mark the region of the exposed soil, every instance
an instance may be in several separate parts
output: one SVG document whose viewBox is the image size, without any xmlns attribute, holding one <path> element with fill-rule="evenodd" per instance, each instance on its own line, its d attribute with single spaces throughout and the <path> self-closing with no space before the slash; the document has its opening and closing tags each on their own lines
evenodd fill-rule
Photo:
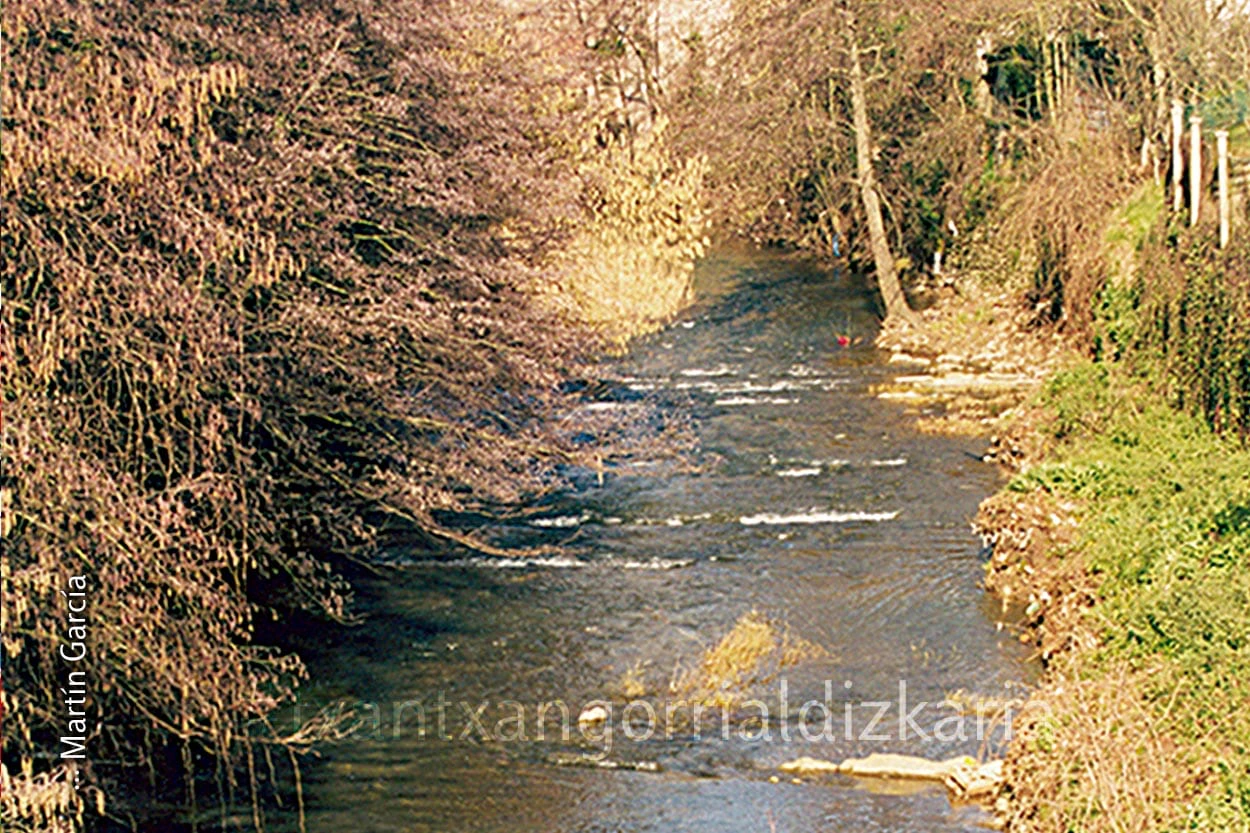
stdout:
<svg viewBox="0 0 1250 833">
<path fill-rule="evenodd" d="M 1042 662 L 1048 663 L 1060 652 L 1076 647 L 1087 648 L 1095 646 L 1095 638 L 1084 621 L 1084 613 L 1094 602 L 1094 584 L 1087 572 L 1084 560 L 1074 546 L 1079 526 L 1079 506 L 1058 500 L 1042 491 L 1022 493 L 1005 491 L 988 499 L 982 504 L 974 525 L 994 548 L 986 568 L 985 587 L 1007 606 L 1017 604 L 1024 609 L 1023 637 L 1036 645 Z"/>
</svg>

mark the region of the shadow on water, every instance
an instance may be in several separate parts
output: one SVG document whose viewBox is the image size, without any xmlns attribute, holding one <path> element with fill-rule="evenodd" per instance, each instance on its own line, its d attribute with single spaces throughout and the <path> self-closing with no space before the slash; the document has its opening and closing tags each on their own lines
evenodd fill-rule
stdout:
<svg viewBox="0 0 1250 833">
<path fill-rule="evenodd" d="M 984 553 L 968 525 L 979 501 L 1001 485 L 997 471 L 975 459 L 983 443 L 915 433 L 897 407 L 871 396 L 869 388 L 893 374 L 871 346 L 877 319 L 864 285 L 790 260 L 729 253 L 707 261 L 697 273 L 699 303 L 676 325 L 643 341 L 604 372 L 615 380 L 589 408 L 631 408 L 641 395 L 693 417 L 700 441 L 698 470 L 676 470 L 662 460 L 639 461 L 630 477 L 588 478 L 526 518 L 491 531 L 498 540 L 572 542 L 566 554 L 534 561 L 438 559 L 415 552 L 395 553 L 403 567 L 363 590 L 367 622 L 313 658 L 302 709 L 344 697 L 363 702 L 361 732 L 328 750 L 307 776 L 308 826 L 312 831 L 566 831 L 973 830 L 985 819 L 977 808 L 953 808 L 940 788 L 833 778 L 799 784 L 776 778 L 778 763 L 803 755 L 835 759 L 874 752 L 900 752 L 940 758 L 992 750 L 1001 733 L 970 718 L 958 723 L 942 698 L 956 688 L 1000 696 L 1028 683 L 1034 671 L 979 587 Z M 670 680 L 753 609 L 827 650 L 746 691 L 756 704 L 708 717 L 665 718 Z M 600 698 L 611 720 L 578 727 L 577 714 Z M 892 704 L 876 726 L 876 702 Z"/>
</svg>

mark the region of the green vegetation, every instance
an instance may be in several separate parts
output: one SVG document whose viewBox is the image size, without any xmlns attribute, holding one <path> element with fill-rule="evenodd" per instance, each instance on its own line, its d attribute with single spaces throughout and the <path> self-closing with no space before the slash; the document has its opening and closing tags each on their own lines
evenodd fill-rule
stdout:
<svg viewBox="0 0 1250 833">
<path fill-rule="evenodd" d="M 1029 724 L 1012 750 L 1010 830 L 1250 830 L 1250 564 L 1250 453 L 1246 447 L 1250 360 L 1250 245 L 1243 236 L 1224 252 L 1212 246 L 1210 227 L 1188 228 L 1164 209 L 1162 189 L 1148 180 L 1125 194 L 1103 223 L 1083 237 L 1086 285 L 1096 287 L 1086 330 L 1093 359 L 1049 380 L 1024 430 L 1041 433 L 1045 452 L 1008 485 L 1015 507 L 1042 506 L 1048 545 L 1022 555 L 1022 564 L 992 564 L 996 587 L 1021 581 L 1029 591 L 1031 627 L 1041 630 L 1049 676 L 1033 701 L 1045 706 L 1045 716 Z M 1074 534 L 1054 535 L 1056 512 L 1072 518 Z"/>
<path fill-rule="evenodd" d="M 1081 624 L 1095 633 L 1097 647 L 1061 657 L 1052 668 L 1052 682 L 1037 695 L 1054 710 L 1027 735 L 1015 758 L 1018 829 L 1104 830 L 1144 824 L 1147 829 L 1244 830 L 1250 821 L 1250 624 L 1250 455 L 1234 438 L 1217 436 L 1201 418 L 1182 414 L 1159 400 L 1148 384 L 1121 367 L 1090 363 L 1055 377 L 1042 395 L 1043 419 L 1037 427 L 1058 442 L 1046 460 L 1016 477 L 1008 488 L 1023 494 L 1039 490 L 1057 500 L 1075 503 L 1080 535 L 1071 549 L 1047 557 L 1077 559 L 1094 583 L 1096 600 Z M 1119 804 L 1112 793 L 1145 787 L 1140 799 Z M 1089 736 L 1090 726 L 1123 727 L 1108 738 Z M 1134 731 L 1144 717 L 1148 731 Z M 1094 767 L 1099 778 L 1082 777 Z"/>
<path fill-rule="evenodd" d="M 2 118 L 3 442 L 3 810 L 6 829 L 75 829 L 86 818 L 137 816 L 153 796 L 187 809 L 247 803 L 261 827 L 262 772 L 283 771 L 298 804 L 298 755 L 335 728 L 331 718 L 288 736 L 268 720 L 301 684 L 301 658 L 283 650 L 274 622 L 351 619 L 350 578 L 393 530 L 436 544 L 492 549 L 441 524 L 448 511 L 493 512 L 557 486 L 556 466 L 612 456 L 612 427 L 593 450 L 561 432 L 569 380 L 585 357 L 662 325 L 683 305 L 711 223 L 771 243 L 873 262 L 892 310 L 910 312 L 889 274 L 922 283 L 934 253 L 947 254 L 946 290 L 993 286 L 1020 316 L 988 304 L 932 328 L 953 338 L 1023 319 L 1033 331 L 1057 333 L 1096 360 L 1052 382 L 1042 401 L 1052 456 L 1016 480 L 1013 490 L 1078 507 L 1079 536 L 1045 557 L 1067 569 L 1061 606 L 1094 605 L 1051 668 L 1054 712 L 1015 751 L 1013 817 L 1022 829 L 1237 829 L 1250 815 L 1247 740 L 1250 375 L 1250 244 L 1243 221 L 1228 251 L 1216 250 L 1210 213 L 1193 229 L 1167 210 L 1169 104 L 1177 98 L 1246 153 L 1250 18 L 1197 0 L 902 2 L 782 0 L 727 2 L 727 31 L 680 32 L 681 62 L 661 48 L 656 4 L 598 0 L 532 14 L 496 2 L 207 0 L 136 4 L 17 0 L 3 6 Z M 778 669 L 801 644 L 749 615 L 677 687 L 705 700 Z M 98 765 L 74 772 L 46 754 L 65 732 L 66 640 L 80 641 L 92 693 L 83 724 Z M 81 582 L 90 596 L 90 626 L 67 634 L 67 601 Z"/>
<path fill-rule="evenodd" d="M 1137 349 L 1130 354 L 1157 361 L 1165 373 L 1168 384 L 1163 393 L 1183 408 L 1202 415 L 1215 429 L 1250 438 L 1250 243 L 1244 235 L 1223 253 L 1212 246 L 1208 234 L 1184 232 L 1143 250 L 1143 261 L 1135 291 L 1140 299 L 1135 310 Z M 1116 326 L 1126 333 L 1135 328 L 1131 319 Z"/>
</svg>

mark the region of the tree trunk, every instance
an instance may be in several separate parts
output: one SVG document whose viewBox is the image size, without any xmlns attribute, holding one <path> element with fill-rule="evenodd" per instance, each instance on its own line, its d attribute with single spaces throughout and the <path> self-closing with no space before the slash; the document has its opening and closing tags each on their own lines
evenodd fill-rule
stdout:
<svg viewBox="0 0 1250 833">
<path fill-rule="evenodd" d="M 885 233 L 872 157 L 872 136 L 868 117 L 864 74 L 861 62 L 855 15 L 843 3 L 843 10 L 846 16 L 846 37 L 850 62 L 850 80 L 854 130 L 855 134 L 858 184 L 866 217 L 878 286 L 885 304 L 887 320 L 898 318 L 914 322 L 917 318 L 908 305 L 900 283 L 894 259 Z"/>
</svg>

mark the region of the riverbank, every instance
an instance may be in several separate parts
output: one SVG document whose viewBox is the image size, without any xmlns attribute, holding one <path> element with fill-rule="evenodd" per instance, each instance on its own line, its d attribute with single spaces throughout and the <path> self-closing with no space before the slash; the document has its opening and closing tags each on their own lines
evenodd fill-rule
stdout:
<svg viewBox="0 0 1250 833">
<path fill-rule="evenodd" d="M 920 423 L 936 431 L 993 433 L 990 456 L 1015 473 L 1005 489 L 983 503 L 975 524 L 993 547 L 984 585 L 1004 606 L 1024 610 L 1019 639 L 1034 646 L 1046 669 L 1008 750 L 998 822 L 1008 830 L 1250 830 L 1250 612 L 1250 583 L 1245 570 L 1250 544 L 1250 452 L 1229 432 L 1217 435 L 1206 418 L 1174 408 L 1177 385 L 1165 383 L 1174 366 L 1135 347 L 1091 362 L 1051 330 L 1034 327 L 1009 295 L 987 295 L 972 286 L 925 311 L 922 327 L 888 326 L 877 341 L 901 362 L 918 355 L 931 382 L 905 376 L 895 392 L 912 396 Z M 975 396 L 976 380 L 1013 372 L 1021 383 L 995 397 Z"/>
<path fill-rule="evenodd" d="M 1018 291 L 980 281 L 962 281 L 958 291 L 948 290 L 917 314 L 917 320 L 886 319 L 876 340 L 877 346 L 890 351 L 890 364 L 907 367 L 909 372 L 878 388 L 877 396 L 906 404 L 920 429 L 935 434 L 976 435 L 996 432 L 1010 414 L 1041 386 L 1045 379 L 1077 360 L 1076 352 L 1055 330 L 1030 327 L 1028 313 L 1020 305 Z"/>
<path fill-rule="evenodd" d="M 1037 648 L 1048 670 L 1032 700 L 1039 705 L 1010 748 L 1006 770 L 1010 801 L 1006 822 L 1010 830 L 1084 829 L 1245 830 L 1250 822 L 1250 722 L 1244 706 L 1250 701 L 1250 584 L 1244 568 L 1250 545 L 1250 454 L 1237 442 L 1215 435 L 1202 421 L 1169 408 L 1122 368 L 1087 363 L 1049 380 L 1029 413 L 1029 430 L 1041 438 L 1042 454 L 1024 461 L 1007 489 L 983 505 L 977 524 L 996 547 L 985 578 L 989 592 L 1026 605 L 1025 635 Z"/>
</svg>

